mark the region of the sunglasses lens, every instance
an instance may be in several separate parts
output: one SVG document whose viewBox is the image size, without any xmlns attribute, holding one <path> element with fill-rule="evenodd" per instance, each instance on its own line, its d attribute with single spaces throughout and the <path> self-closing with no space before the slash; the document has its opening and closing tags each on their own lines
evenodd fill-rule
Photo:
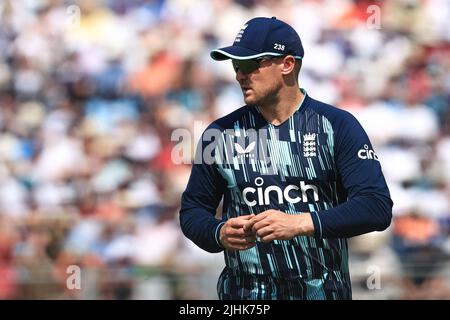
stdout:
<svg viewBox="0 0 450 320">
<path fill-rule="evenodd" d="M 259 62 L 255 60 L 232 60 L 233 67 L 235 71 L 236 72 L 240 71 L 245 74 L 248 74 L 254 71 L 259 68 Z"/>
</svg>

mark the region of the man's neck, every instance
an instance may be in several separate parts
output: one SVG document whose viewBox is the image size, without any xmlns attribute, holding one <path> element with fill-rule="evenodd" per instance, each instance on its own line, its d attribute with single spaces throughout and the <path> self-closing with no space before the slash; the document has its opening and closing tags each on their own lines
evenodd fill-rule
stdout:
<svg viewBox="0 0 450 320">
<path fill-rule="evenodd" d="M 266 121 L 272 124 L 277 126 L 281 124 L 287 120 L 297 109 L 300 104 L 304 98 L 304 94 L 298 88 L 290 88 L 284 92 L 280 92 L 278 96 L 269 103 L 260 105 L 259 109 Z"/>
</svg>

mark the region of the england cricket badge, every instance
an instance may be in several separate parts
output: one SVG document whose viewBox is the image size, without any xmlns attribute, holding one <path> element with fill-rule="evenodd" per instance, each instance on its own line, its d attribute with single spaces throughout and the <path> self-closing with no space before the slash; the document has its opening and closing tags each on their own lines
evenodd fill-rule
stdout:
<svg viewBox="0 0 450 320">
<path fill-rule="evenodd" d="M 315 157 L 317 156 L 316 143 L 316 133 L 307 133 L 303 135 L 303 153 L 304 157 Z"/>
</svg>

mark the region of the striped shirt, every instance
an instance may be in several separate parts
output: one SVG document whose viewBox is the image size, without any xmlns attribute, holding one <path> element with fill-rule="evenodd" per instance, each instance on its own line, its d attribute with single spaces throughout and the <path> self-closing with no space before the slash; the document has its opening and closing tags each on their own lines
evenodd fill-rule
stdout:
<svg viewBox="0 0 450 320">
<path fill-rule="evenodd" d="M 310 212 L 314 223 L 315 236 L 297 236 L 290 240 L 275 240 L 269 243 L 258 242 L 255 247 L 241 251 L 224 251 L 227 274 L 236 277 L 268 277 L 299 282 L 305 288 L 302 298 L 334 298 L 328 291 L 336 289 L 350 291 L 347 238 L 369 232 L 385 230 L 389 225 L 392 215 L 392 202 L 379 162 L 368 137 L 361 125 L 350 113 L 310 98 L 302 88 L 305 96 L 298 108 L 286 121 L 277 126 L 267 122 L 256 106 L 245 106 L 222 118 L 215 121 L 206 129 L 198 146 L 195 160 L 187 187 L 182 196 L 180 223 L 184 234 L 201 248 L 210 252 L 219 252 L 223 249 L 218 240 L 220 229 L 226 220 L 242 215 L 257 214 L 270 209 L 275 209 L 292 215 Z M 216 210 L 223 199 L 222 220 L 215 219 Z"/>
</svg>

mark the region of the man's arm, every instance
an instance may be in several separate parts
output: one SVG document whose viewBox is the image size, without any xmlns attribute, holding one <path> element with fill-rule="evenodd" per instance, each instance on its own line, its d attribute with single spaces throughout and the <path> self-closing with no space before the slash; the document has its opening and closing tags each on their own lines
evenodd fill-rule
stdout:
<svg viewBox="0 0 450 320">
<path fill-rule="evenodd" d="M 220 230 L 225 222 L 215 218 L 216 211 L 224 192 L 225 184 L 223 179 L 217 171 L 213 164 L 206 164 L 203 152 L 207 144 L 203 140 L 203 136 L 198 144 L 195 158 L 188 184 L 182 195 L 180 214 L 180 225 L 184 235 L 195 243 L 199 247 L 209 252 L 221 252 L 223 248 L 219 241 Z"/>
<path fill-rule="evenodd" d="M 226 182 L 218 171 L 214 163 L 215 158 L 214 153 L 219 152 L 220 148 L 213 148 L 217 145 L 221 143 L 221 131 L 210 127 L 207 136 L 214 137 L 213 142 L 204 142 L 205 132 L 197 147 L 196 156 L 189 181 L 186 189 L 182 196 L 180 215 L 180 223 L 183 233 L 198 246 L 203 249 L 210 252 L 219 252 L 223 250 L 246 250 L 256 245 L 256 240 L 254 232 L 250 231 L 244 231 L 243 226 L 246 222 L 254 216 L 253 214 L 233 218 L 226 220 L 219 220 L 215 218 L 216 210 L 226 188 Z"/>
<path fill-rule="evenodd" d="M 392 209 L 393 203 L 379 162 L 367 135 L 361 125 L 350 113 L 341 111 L 343 117 L 332 126 L 335 133 L 335 161 L 340 181 L 347 194 L 348 201 L 333 208 L 321 211 L 311 212 L 315 237 L 323 238 L 351 237 L 374 231 L 381 231 L 386 229 L 390 224 L 392 217 Z"/>
</svg>

